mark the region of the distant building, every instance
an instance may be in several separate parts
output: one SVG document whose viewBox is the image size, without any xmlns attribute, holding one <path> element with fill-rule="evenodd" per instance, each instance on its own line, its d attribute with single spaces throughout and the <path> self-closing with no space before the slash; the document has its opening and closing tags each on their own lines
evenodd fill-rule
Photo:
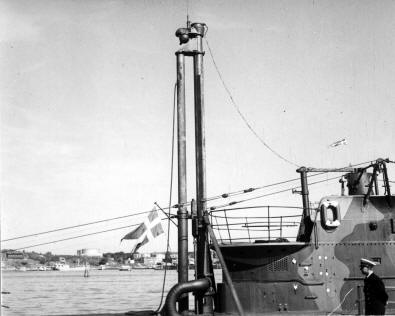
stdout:
<svg viewBox="0 0 395 316">
<path fill-rule="evenodd" d="M 156 262 L 160 262 L 164 260 L 165 258 L 165 254 L 163 254 L 159 253 L 155 255 L 156 261 Z"/>
<path fill-rule="evenodd" d="M 138 259 L 143 257 L 141 253 L 135 252 L 137 253 L 133 253 L 132 256 L 133 259 Z"/>
<path fill-rule="evenodd" d="M 148 267 L 153 267 L 156 263 L 155 258 L 149 257 L 144 257 L 144 259 L 143 264 L 147 266 Z"/>
<path fill-rule="evenodd" d="M 97 249 L 80 249 L 82 250 L 77 250 L 77 256 L 94 257 L 101 257 L 104 255 Z"/>
</svg>

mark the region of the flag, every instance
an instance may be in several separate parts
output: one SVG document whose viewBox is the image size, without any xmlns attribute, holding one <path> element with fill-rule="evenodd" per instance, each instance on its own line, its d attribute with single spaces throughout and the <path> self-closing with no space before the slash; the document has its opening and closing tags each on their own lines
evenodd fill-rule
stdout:
<svg viewBox="0 0 395 316">
<path fill-rule="evenodd" d="M 337 141 L 329 145 L 329 147 L 336 147 L 342 145 L 347 145 L 347 143 L 346 139 L 342 139 L 342 140 Z"/>
<path fill-rule="evenodd" d="M 158 213 L 155 207 L 148 215 L 147 219 L 136 228 L 132 231 L 124 236 L 121 240 L 121 242 L 126 239 L 127 240 L 137 240 L 136 244 L 131 252 L 134 253 L 142 246 L 149 242 L 149 241 L 163 233 L 164 233 Z"/>
</svg>

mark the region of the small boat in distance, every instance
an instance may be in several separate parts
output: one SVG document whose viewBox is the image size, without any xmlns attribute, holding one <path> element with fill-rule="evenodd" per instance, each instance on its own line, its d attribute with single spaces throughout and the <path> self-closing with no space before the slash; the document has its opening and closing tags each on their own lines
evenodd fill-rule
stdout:
<svg viewBox="0 0 395 316">
<path fill-rule="evenodd" d="M 76 266 L 70 267 L 70 265 L 69 264 L 61 263 L 57 263 L 53 268 L 53 270 L 60 271 L 84 271 L 88 268 L 89 270 L 89 265 L 85 266 Z"/>
<path fill-rule="evenodd" d="M 176 264 L 173 263 L 169 263 L 165 262 L 167 263 L 158 262 L 157 264 L 153 266 L 153 269 L 156 270 L 162 270 L 166 269 L 167 270 L 176 270 L 177 268 Z"/>
<path fill-rule="evenodd" d="M 147 266 L 140 263 L 136 263 L 132 265 L 132 269 L 148 269 L 148 268 Z"/>
<path fill-rule="evenodd" d="M 127 265 L 122 265 L 119 269 L 119 271 L 131 271 L 131 266 Z"/>
</svg>

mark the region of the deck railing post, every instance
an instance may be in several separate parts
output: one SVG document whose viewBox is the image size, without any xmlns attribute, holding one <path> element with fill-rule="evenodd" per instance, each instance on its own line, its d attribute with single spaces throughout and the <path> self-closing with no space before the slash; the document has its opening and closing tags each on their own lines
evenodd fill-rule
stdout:
<svg viewBox="0 0 395 316">
<path fill-rule="evenodd" d="M 229 225 L 226 213 L 226 210 L 224 210 L 224 214 L 226 222 L 227 232 L 228 230 L 229 241 L 231 245 L 232 242 L 231 236 L 230 232 Z"/>
<path fill-rule="evenodd" d="M 281 215 L 280 218 L 280 238 L 282 238 L 282 227 L 283 223 L 282 220 L 283 222 L 283 218 Z"/>
<path fill-rule="evenodd" d="M 250 243 L 251 241 L 250 233 L 248 223 L 248 219 L 249 218 L 245 217 L 246 224 L 245 224 L 247 229 L 249 241 Z"/>
<path fill-rule="evenodd" d="M 270 206 L 267 206 L 267 221 L 268 237 L 269 242 L 271 237 L 270 234 Z"/>
</svg>

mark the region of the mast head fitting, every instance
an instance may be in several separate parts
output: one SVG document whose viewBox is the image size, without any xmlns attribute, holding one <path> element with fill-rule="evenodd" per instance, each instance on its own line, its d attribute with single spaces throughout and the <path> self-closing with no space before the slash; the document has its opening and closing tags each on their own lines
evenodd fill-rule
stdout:
<svg viewBox="0 0 395 316">
<path fill-rule="evenodd" d="M 187 28 L 180 28 L 176 31 L 175 36 L 179 38 L 180 44 L 181 45 L 187 43 L 189 40 L 189 36 L 190 30 Z"/>
<path fill-rule="evenodd" d="M 180 45 L 188 43 L 189 40 L 197 37 L 198 36 L 204 37 L 205 34 L 207 30 L 206 24 L 202 23 L 194 23 L 190 25 L 189 21 L 186 24 L 191 26 L 190 27 L 184 28 L 180 28 L 176 31 L 175 35 L 179 38 L 180 44 Z"/>
<path fill-rule="evenodd" d="M 198 35 L 202 36 L 203 38 L 207 29 L 207 27 L 205 23 L 192 23 L 191 28 L 192 26 L 192 30 L 193 28 L 197 34 Z"/>
</svg>

